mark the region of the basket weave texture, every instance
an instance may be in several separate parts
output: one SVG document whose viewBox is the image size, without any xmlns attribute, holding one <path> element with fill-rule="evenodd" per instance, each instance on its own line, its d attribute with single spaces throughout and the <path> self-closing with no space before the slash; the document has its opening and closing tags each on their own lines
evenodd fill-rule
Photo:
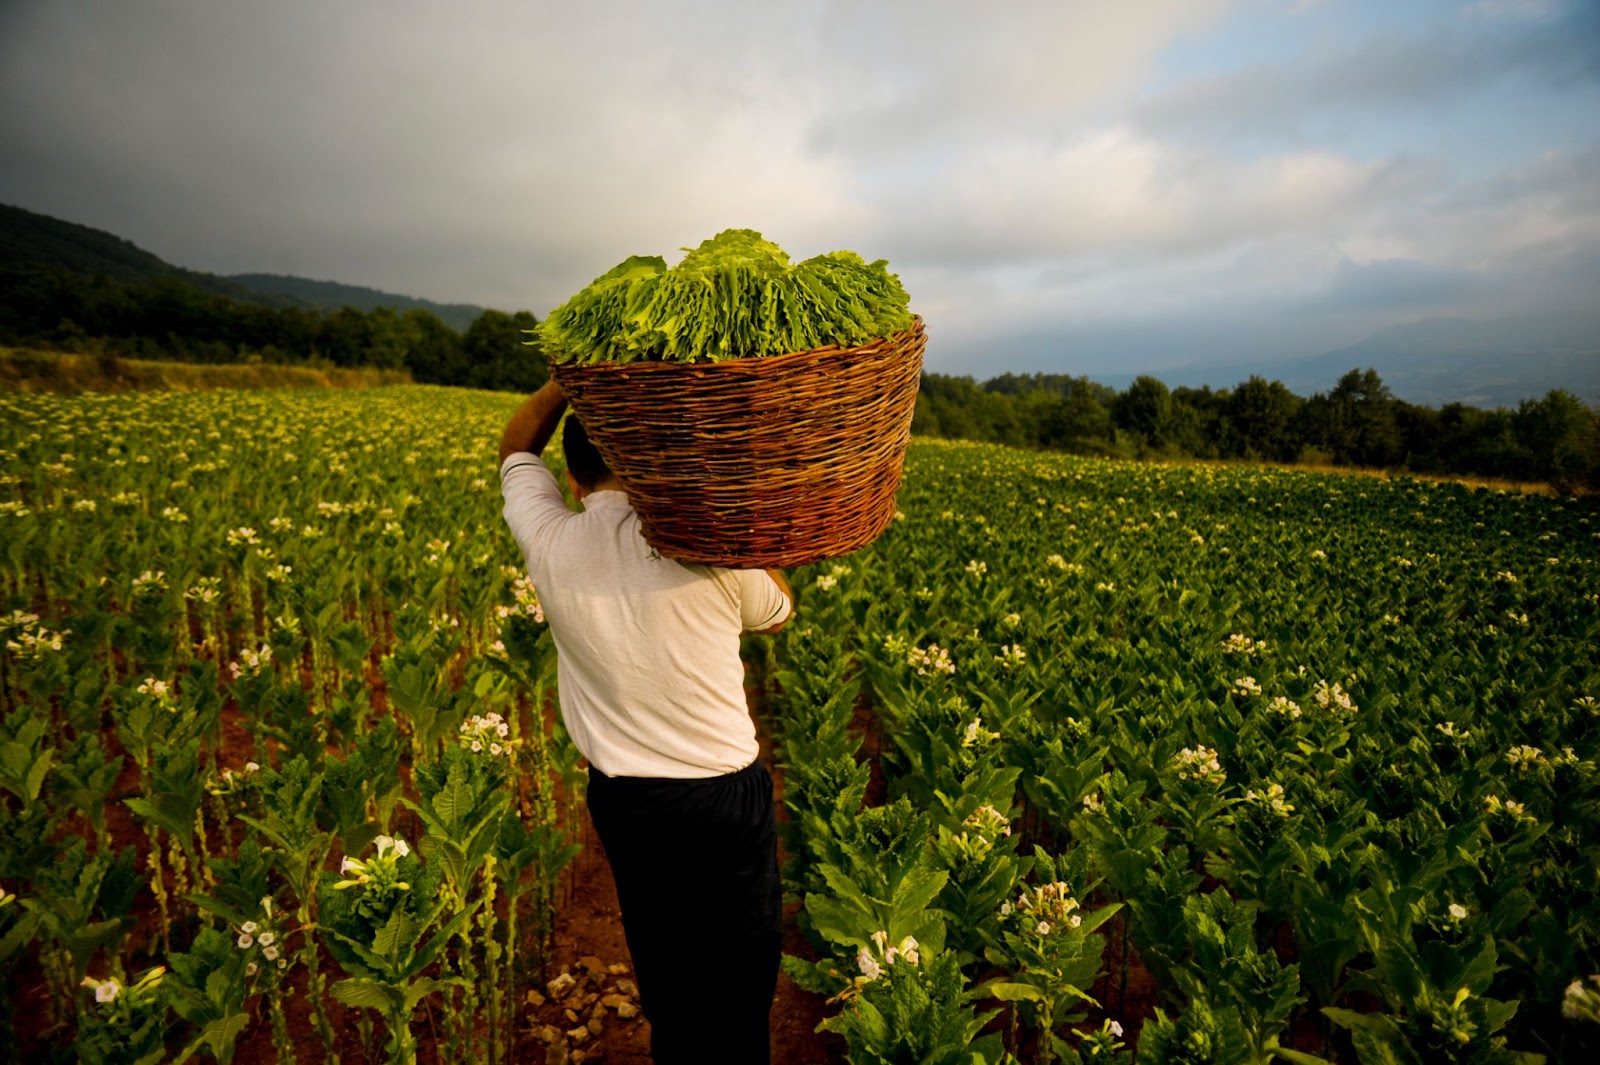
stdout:
<svg viewBox="0 0 1600 1065">
<path fill-rule="evenodd" d="M 736 568 L 787 567 L 848 554 L 874 541 L 893 519 L 926 342 L 922 319 L 916 316 L 910 329 L 857 347 L 827 347 L 779 355 L 705 363 L 636 363 L 551 366 L 552 374 L 636 509 L 646 541 L 663 555 L 681 562 Z"/>
</svg>

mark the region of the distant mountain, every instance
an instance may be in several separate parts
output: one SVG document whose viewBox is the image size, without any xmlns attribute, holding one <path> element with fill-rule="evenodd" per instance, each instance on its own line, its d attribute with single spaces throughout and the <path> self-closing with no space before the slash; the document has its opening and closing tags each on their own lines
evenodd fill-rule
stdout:
<svg viewBox="0 0 1600 1065">
<path fill-rule="evenodd" d="M 1541 397 L 1559 387 L 1590 403 L 1600 402 L 1600 327 L 1590 313 L 1566 316 L 1518 317 L 1485 320 L 1433 319 L 1384 328 L 1355 344 L 1303 359 L 1216 365 L 1189 365 L 1154 374 L 1170 386 L 1230 388 L 1254 374 L 1277 380 L 1302 397 L 1331 390 L 1341 375 L 1352 369 L 1374 368 L 1394 396 L 1415 404 L 1437 407 L 1456 402 L 1478 407 L 1514 407 L 1524 399 Z"/>
<path fill-rule="evenodd" d="M 104 231 L 0 203 L 0 265 L 30 265 L 76 274 L 101 275 L 125 282 L 143 283 L 161 279 L 175 280 L 213 294 L 245 302 L 278 307 L 298 306 L 319 310 L 335 310 L 348 305 L 364 311 L 386 306 L 399 312 L 426 308 L 457 332 L 464 332 L 483 309 L 469 304 L 444 304 L 359 286 L 280 275 L 244 274 L 227 277 L 177 267 L 124 239 Z"/>
<path fill-rule="evenodd" d="M 329 310 L 350 306 L 366 312 L 384 306 L 400 312 L 413 309 L 427 309 L 457 332 L 464 332 L 485 308 L 469 304 L 444 304 L 422 299 L 389 293 L 370 288 L 329 281 L 318 281 L 290 275 L 256 274 L 228 275 L 227 280 L 256 293 L 278 297 L 286 297 L 306 306 Z"/>
<path fill-rule="evenodd" d="M 177 280 L 210 293 L 253 302 L 262 302 L 241 286 L 220 277 L 177 267 L 124 239 L 104 231 L 0 203 L 0 265 L 33 265 L 73 273 L 106 276 L 122 282 L 141 283 L 159 279 Z"/>
</svg>

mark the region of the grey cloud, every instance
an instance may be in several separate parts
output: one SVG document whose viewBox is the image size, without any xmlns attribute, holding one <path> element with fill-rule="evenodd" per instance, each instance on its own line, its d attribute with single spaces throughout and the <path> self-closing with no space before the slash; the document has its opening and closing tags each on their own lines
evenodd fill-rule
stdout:
<svg viewBox="0 0 1600 1065">
<path fill-rule="evenodd" d="M 1366 263 L 1355 263 L 1345 259 L 1339 266 L 1325 290 L 1318 295 L 1316 302 L 1333 307 L 1429 309 L 1464 305 L 1482 294 L 1486 284 L 1485 277 L 1468 270 L 1411 260 L 1383 260 Z"/>
<path fill-rule="evenodd" d="M 1130 118 L 1156 133 L 1185 137 L 1242 136 L 1284 138 L 1305 137 L 1310 123 L 1332 114 L 1355 112 L 1381 116 L 1386 108 L 1457 107 L 1508 81 L 1523 81 L 1557 90 L 1600 84 L 1600 5 L 1582 1 L 1549 18 L 1533 20 L 1493 20 L 1458 14 L 1416 34 L 1373 36 L 1288 57 L 1278 63 L 1260 64 L 1178 83 L 1133 103 Z"/>
</svg>

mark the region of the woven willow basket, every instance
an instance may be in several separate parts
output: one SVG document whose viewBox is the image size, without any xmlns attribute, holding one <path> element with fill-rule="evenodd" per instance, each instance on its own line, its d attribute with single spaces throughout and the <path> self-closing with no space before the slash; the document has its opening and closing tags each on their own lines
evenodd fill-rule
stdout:
<svg viewBox="0 0 1600 1065">
<path fill-rule="evenodd" d="M 649 362 L 552 366 L 551 372 L 639 514 L 645 539 L 663 555 L 681 562 L 736 568 L 786 567 L 844 555 L 870 544 L 892 522 L 927 341 L 918 316 L 909 330 L 854 348 L 827 347 L 786 354 L 699 364 Z"/>
</svg>

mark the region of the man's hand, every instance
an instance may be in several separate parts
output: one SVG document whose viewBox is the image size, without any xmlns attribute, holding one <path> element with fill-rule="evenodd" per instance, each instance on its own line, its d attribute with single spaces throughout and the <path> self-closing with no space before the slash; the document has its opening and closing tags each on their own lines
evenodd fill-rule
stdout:
<svg viewBox="0 0 1600 1065">
<path fill-rule="evenodd" d="M 531 395 L 512 415 L 505 428 L 499 450 L 499 461 L 503 464 L 506 458 L 515 453 L 526 452 L 540 455 L 553 435 L 568 403 L 553 378 L 542 387 Z"/>
</svg>

